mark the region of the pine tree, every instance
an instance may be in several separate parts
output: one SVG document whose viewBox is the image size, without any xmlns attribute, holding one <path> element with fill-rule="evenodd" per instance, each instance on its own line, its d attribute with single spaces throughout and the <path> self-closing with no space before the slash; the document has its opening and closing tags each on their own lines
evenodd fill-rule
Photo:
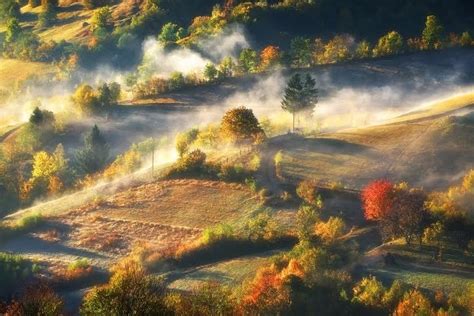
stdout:
<svg viewBox="0 0 474 316">
<path fill-rule="evenodd" d="M 295 131 L 295 117 L 297 113 L 304 112 L 308 112 L 313 110 L 316 105 L 318 101 L 318 91 L 316 87 L 316 82 L 308 73 L 303 81 L 300 74 L 296 74 L 291 77 L 285 90 L 285 94 L 281 103 L 282 109 L 292 114 L 293 118 L 292 130 Z"/>
<path fill-rule="evenodd" d="M 96 124 L 94 126 L 90 133 L 87 134 L 84 139 L 84 147 L 76 152 L 76 166 L 79 172 L 83 173 L 88 174 L 94 173 L 100 171 L 107 163 L 109 159 L 109 152 L 110 148 Z"/>
</svg>

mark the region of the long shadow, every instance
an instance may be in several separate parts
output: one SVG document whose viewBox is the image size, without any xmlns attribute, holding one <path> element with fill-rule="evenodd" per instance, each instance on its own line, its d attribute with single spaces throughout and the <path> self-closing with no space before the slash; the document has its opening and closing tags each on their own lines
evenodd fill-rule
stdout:
<svg viewBox="0 0 474 316">
<path fill-rule="evenodd" d="M 306 151 L 323 153 L 328 154 L 346 154 L 351 155 L 364 153 L 365 154 L 375 154 L 372 148 L 368 146 L 352 143 L 346 141 L 330 138 L 306 138 L 302 136 L 289 134 L 276 137 L 270 140 L 270 145 L 284 145 L 285 150 L 294 151 Z"/>
<path fill-rule="evenodd" d="M 52 243 L 41 240 L 41 239 L 30 236 L 26 236 L 9 241 L 2 246 L 3 251 L 19 253 L 28 253 L 35 252 L 33 253 L 56 254 L 62 254 L 80 257 L 87 257 L 93 259 L 106 259 L 107 257 L 103 255 L 97 253 L 82 249 L 73 248 L 57 243 Z"/>
</svg>

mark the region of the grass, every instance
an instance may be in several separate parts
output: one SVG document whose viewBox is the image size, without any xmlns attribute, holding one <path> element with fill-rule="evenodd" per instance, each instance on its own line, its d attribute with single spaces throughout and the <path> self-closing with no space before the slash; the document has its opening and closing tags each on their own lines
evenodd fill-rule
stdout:
<svg viewBox="0 0 474 316">
<path fill-rule="evenodd" d="M 394 123 L 406 121 L 410 121 L 423 119 L 462 109 L 474 105 L 474 91 L 469 93 L 465 93 L 452 97 L 439 101 L 427 104 L 423 106 L 418 110 L 412 111 L 388 121 L 390 123 Z"/>
<path fill-rule="evenodd" d="M 385 269 L 369 270 L 372 274 L 383 280 L 399 280 L 412 286 L 430 290 L 432 291 L 441 290 L 448 292 L 467 291 L 470 287 L 474 286 L 474 278 L 469 278 L 462 276 L 452 274 L 448 274 L 424 272 L 413 270 L 391 268 L 389 269 Z"/>
<path fill-rule="evenodd" d="M 217 281 L 217 282 L 229 285 L 239 285 L 246 279 L 254 276 L 256 270 L 260 267 L 265 265 L 270 262 L 272 256 L 278 252 L 270 251 L 252 256 L 247 256 L 229 260 L 222 261 L 212 264 L 200 267 L 191 271 L 187 270 L 176 270 L 165 275 L 166 278 L 171 281 L 170 288 L 180 290 L 190 290 L 207 281 Z"/>
<path fill-rule="evenodd" d="M 54 73 L 56 70 L 55 66 L 47 63 L 26 61 L 17 59 L 10 59 L 0 58 L 0 90 L 4 90 L 9 91 L 15 88 L 18 82 L 20 82 L 32 76 L 45 76 Z"/>
<path fill-rule="evenodd" d="M 474 156 L 474 147 L 466 144 L 474 144 L 474 126 L 467 124 L 459 124 L 454 121 L 442 117 L 415 123 L 400 123 L 350 130 L 308 138 L 292 135 L 281 136 L 275 142 L 274 149 L 282 151 L 283 158 L 280 167 L 283 178 L 295 182 L 301 179 L 311 178 L 326 184 L 338 182 L 350 189 L 360 189 L 372 180 L 379 178 L 387 178 L 395 182 L 405 181 L 414 186 L 422 186 L 426 189 L 443 189 L 455 182 L 453 175 L 460 174 L 473 167 L 472 161 L 468 158 Z"/>
<path fill-rule="evenodd" d="M 202 229 L 223 222 L 234 222 L 250 214 L 259 207 L 251 193 L 245 189 L 241 185 L 224 183 L 216 181 L 182 180 L 174 180 L 147 184 L 117 193 L 112 199 L 107 199 L 107 203 L 103 210 L 108 218 L 144 221 L 176 226 L 184 226 Z"/>
</svg>

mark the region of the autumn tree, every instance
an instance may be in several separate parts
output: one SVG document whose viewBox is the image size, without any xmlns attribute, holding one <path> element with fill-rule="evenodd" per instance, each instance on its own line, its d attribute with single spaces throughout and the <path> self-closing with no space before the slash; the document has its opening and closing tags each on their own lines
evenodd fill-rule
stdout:
<svg viewBox="0 0 474 316">
<path fill-rule="evenodd" d="M 314 228 L 315 234 L 321 238 L 325 242 L 331 244 L 344 234 L 346 228 L 343 220 L 339 217 L 331 217 L 326 222 L 320 221 L 322 222 L 317 222 Z"/>
<path fill-rule="evenodd" d="M 378 40 L 377 44 L 373 50 L 373 55 L 376 57 L 391 55 L 398 54 L 403 51 L 403 38 L 397 31 L 392 31 L 387 34 L 383 36 Z"/>
<path fill-rule="evenodd" d="M 58 294 L 49 286 L 43 283 L 28 286 L 25 292 L 18 300 L 7 306 L 5 315 L 63 315 L 64 311 L 64 302 Z"/>
<path fill-rule="evenodd" d="M 81 173 L 88 174 L 94 173 L 99 171 L 105 166 L 109 159 L 109 146 L 106 141 L 96 124 L 92 129 L 84 138 L 84 145 L 81 149 L 76 152 L 75 159 L 76 167 Z"/>
<path fill-rule="evenodd" d="M 320 196 L 318 188 L 316 181 L 306 179 L 308 180 L 302 180 L 298 185 L 296 189 L 297 194 L 306 204 L 311 205 L 318 205 L 319 202 L 320 204 Z"/>
<path fill-rule="evenodd" d="M 392 206 L 392 197 L 391 197 L 394 186 L 392 183 L 386 180 L 376 180 L 367 185 L 362 191 L 361 196 L 365 218 L 368 220 L 378 220 L 384 217 L 387 212 L 389 211 Z"/>
<path fill-rule="evenodd" d="M 461 35 L 460 42 L 461 46 L 466 47 L 472 46 L 474 43 L 474 41 L 471 35 L 468 31 L 461 33 Z"/>
<path fill-rule="evenodd" d="M 318 57 L 318 62 L 323 64 L 334 63 L 342 61 L 349 59 L 350 55 L 350 49 L 351 41 L 350 37 L 337 35 L 328 42 L 324 47 L 324 51 L 321 56 Z"/>
<path fill-rule="evenodd" d="M 176 139 L 176 149 L 180 157 L 183 157 L 189 150 L 194 141 L 196 140 L 199 133 L 198 129 L 194 128 L 186 132 L 180 133 L 177 134 Z"/>
<path fill-rule="evenodd" d="M 369 220 L 374 220 L 378 222 L 382 233 L 385 237 L 395 238 L 396 237 L 404 237 L 407 243 L 410 244 L 414 237 L 421 238 L 426 218 L 426 213 L 425 206 L 426 196 L 423 191 L 416 189 L 411 189 L 405 184 L 395 185 L 385 180 L 378 180 L 371 183 L 363 189 L 361 196 L 363 205 L 365 218 Z"/>
<path fill-rule="evenodd" d="M 365 59 L 371 57 L 372 52 L 371 49 L 370 44 L 369 42 L 364 40 L 359 43 L 358 44 L 355 51 L 355 57 L 359 59 Z"/>
<path fill-rule="evenodd" d="M 164 300 L 166 292 L 166 288 L 161 280 L 153 276 L 147 275 L 142 267 L 134 261 L 128 260 L 113 269 L 113 274 L 109 281 L 106 285 L 95 287 L 85 295 L 80 311 L 82 315 L 99 315 L 103 314 L 114 315 L 167 315 L 171 312 L 166 306 Z"/>
<path fill-rule="evenodd" d="M 295 130 L 295 116 L 299 113 L 305 112 L 307 113 L 313 111 L 318 101 L 318 90 L 316 87 L 316 81 L 308 74 L 302 79 L 300 74 L 294 74 L 288 82 L 283 99 L 281 103 L 282 109 L 292 114 L 293 118 L 292 129 L 293 133 Z"/>
<path fill-rule="evenodd" d="M 262 70 L 266 70 L 271 68 L 274 67 L 279 64 L 281 57 L 280 49 L 278 47 L 274 46 L 266 46 L 260 53 L 260 69 Z"/>
<path fill-rule="evenodd" d="M 425 48 L 430 50 L 442 48 L 441 47 L 443 39 L 443 33 L 444 29 L 437 17 L 433 15 L 430 15 L 426 17 L 425 27 L 422 33 L 422 40 Z"/>
<path fill-rule="evenodd" d="M 264 132 L 259 123 L 252 110 L 244 107 L 239 107 L 227 111 L 221 121 L 221 133 L 225 139 L 237 144 L 247 144 L 255 142 L 260 135 L 264 135 Z"/>
<path fill-rule="evenodd" d="M 399 303 L 393 313 L 393 316 L 400 316 L 423 315 L 434 315 L 435 313 L 432 307 L 430 302 L 420 291 L 416 290 L 411 291 L 406 293 L 403 298 Z"/>
<path fill-rule="evenodd" d="M 235 68 L 235 64 L 231 56 L 228 57 L 225 57 L 218 66 L 217 78 L 220 79 L 228 78 L 233 76 Z"/>
</svg>

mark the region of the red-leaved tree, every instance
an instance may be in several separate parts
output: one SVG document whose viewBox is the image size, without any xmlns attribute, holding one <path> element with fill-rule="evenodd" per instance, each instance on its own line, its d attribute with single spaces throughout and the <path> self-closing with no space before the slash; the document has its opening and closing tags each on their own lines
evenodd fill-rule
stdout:
<svg viewBox="0 0 474 316">
<path fill-rule="evenodd" d="M 384 217 L 390 209 L 392 205 L 392 198 L 394 186 L 392 183 L 386 180 L 376 180 L 367 185 L 363 190 L 361 195 L 363 206 L 364 211 L 364 215 L 367 220 L 378 220 Z"/>
</svg>

